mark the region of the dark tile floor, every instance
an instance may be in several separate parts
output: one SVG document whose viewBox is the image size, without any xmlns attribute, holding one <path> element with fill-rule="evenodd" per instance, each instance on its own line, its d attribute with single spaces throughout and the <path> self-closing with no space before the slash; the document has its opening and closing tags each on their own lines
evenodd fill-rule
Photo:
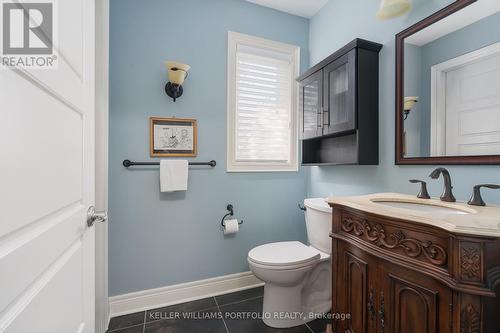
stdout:
<svg viewBox="0 0 500 333">
<path fill-rule="evenodd" d="M 315 333 L 325 332 L 326 320 L 316 320 L 301 326 L 288 329 L 276 329 L 268 327 L 259 319 L 252 319 L 253 315 L 262 313 L 263 289 L 262 287 L 185 303 L 166 307 L 112 318 L 110 322 L 108 332 L 117 333 L 217 333 Z M 248 318 L 234 317 L 231 313 L 249 314 Z"/>
</svg>

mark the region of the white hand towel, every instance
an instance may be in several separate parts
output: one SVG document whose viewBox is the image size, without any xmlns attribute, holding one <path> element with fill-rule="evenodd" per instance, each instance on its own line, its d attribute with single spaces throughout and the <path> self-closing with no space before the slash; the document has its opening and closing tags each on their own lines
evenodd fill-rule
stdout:
<svg viewBox="0 0 500 333">
<path fill-rule="evenodd" d="M 160 186 L 161 192 L 186 191 L 188 182 L 188 160 L 160 160 Z"/>
</svg>

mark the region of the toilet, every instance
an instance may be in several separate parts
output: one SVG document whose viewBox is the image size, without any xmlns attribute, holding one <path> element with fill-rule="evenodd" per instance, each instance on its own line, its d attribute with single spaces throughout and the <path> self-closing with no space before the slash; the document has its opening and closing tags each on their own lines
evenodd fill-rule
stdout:
<svg viewBox="0 0 500 333">
<path fill-rule="evenodd" d="M 250 268 L 256 277 L 265 282 L 262 319 L 267 326 L 278 328 L 287 328 L 301 325 L 317 318 L 331 309 L 331 266 L 330 262 L 331 246 L 330 232 L 332 212 L 324 198 L 304 199 L 306 226 L 309 246 L 297 241 L 288 241 L 265 244 L 254 248 L 249 251 L 247 260 Z"/>
</svg>

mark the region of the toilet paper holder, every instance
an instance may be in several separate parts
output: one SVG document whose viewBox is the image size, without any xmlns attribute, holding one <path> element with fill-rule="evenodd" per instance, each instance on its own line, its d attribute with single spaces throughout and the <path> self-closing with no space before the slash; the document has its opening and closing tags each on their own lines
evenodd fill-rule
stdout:
<svg viewBox="0 0 500 333">
<path fill-rule="evenodd" d="M 228 204 L 226 208 L 226 209 L 228 212 L 229 213 L 225 214 L 221 220 L 221 226 L 224 227 L 225 227 L 224 220 L 229 216 L 234 216 L 234 209 L 232 204 Z M 243 224 L 243 220 L 242 220 L 238 222 L 239 225 Z"/>
</svg>

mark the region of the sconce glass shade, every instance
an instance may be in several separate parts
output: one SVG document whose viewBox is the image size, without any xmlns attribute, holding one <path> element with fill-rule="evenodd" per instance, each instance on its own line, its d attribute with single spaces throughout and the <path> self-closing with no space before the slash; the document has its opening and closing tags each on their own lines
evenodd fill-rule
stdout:
<svg viewBox="0 0 500 333">
<path fill-rule="evenodd" d="M 406 111 L 410 111 L 415 105 L 418 101 L 419 96 L 413 96 L 409 97 L 405 97 L 404 100 L 404 108 L 402 108 Z"/>
<path fill-rule="evenodd" d="M 178 85 L 182 85 L 186 77 L 187 77 L 187 73 L 191 67 L 189 65 L 177 62 L 170 61 L 166 61 L 165 64 L 167 68 L 169 81 L 170 83 Z"/>
<path fill-rule="evenodd" d="M 400 16 L 404 14 L 410 10 L 412 5 L 409 0 L 382 0 L 378 11 L 376 17 L 381 20 L 385 20 L 393 18 Z"/>
<path fill-rule="evenodd" d="M 406 97 L 404 98 L 403 115 L 403 119 L 406 120 L 407 120 L 408 117 L 412 108 L 413 108 L 418 101 L 418 97 L 417 96 L 413 96 L 411 97 Z"/>
</svg>

